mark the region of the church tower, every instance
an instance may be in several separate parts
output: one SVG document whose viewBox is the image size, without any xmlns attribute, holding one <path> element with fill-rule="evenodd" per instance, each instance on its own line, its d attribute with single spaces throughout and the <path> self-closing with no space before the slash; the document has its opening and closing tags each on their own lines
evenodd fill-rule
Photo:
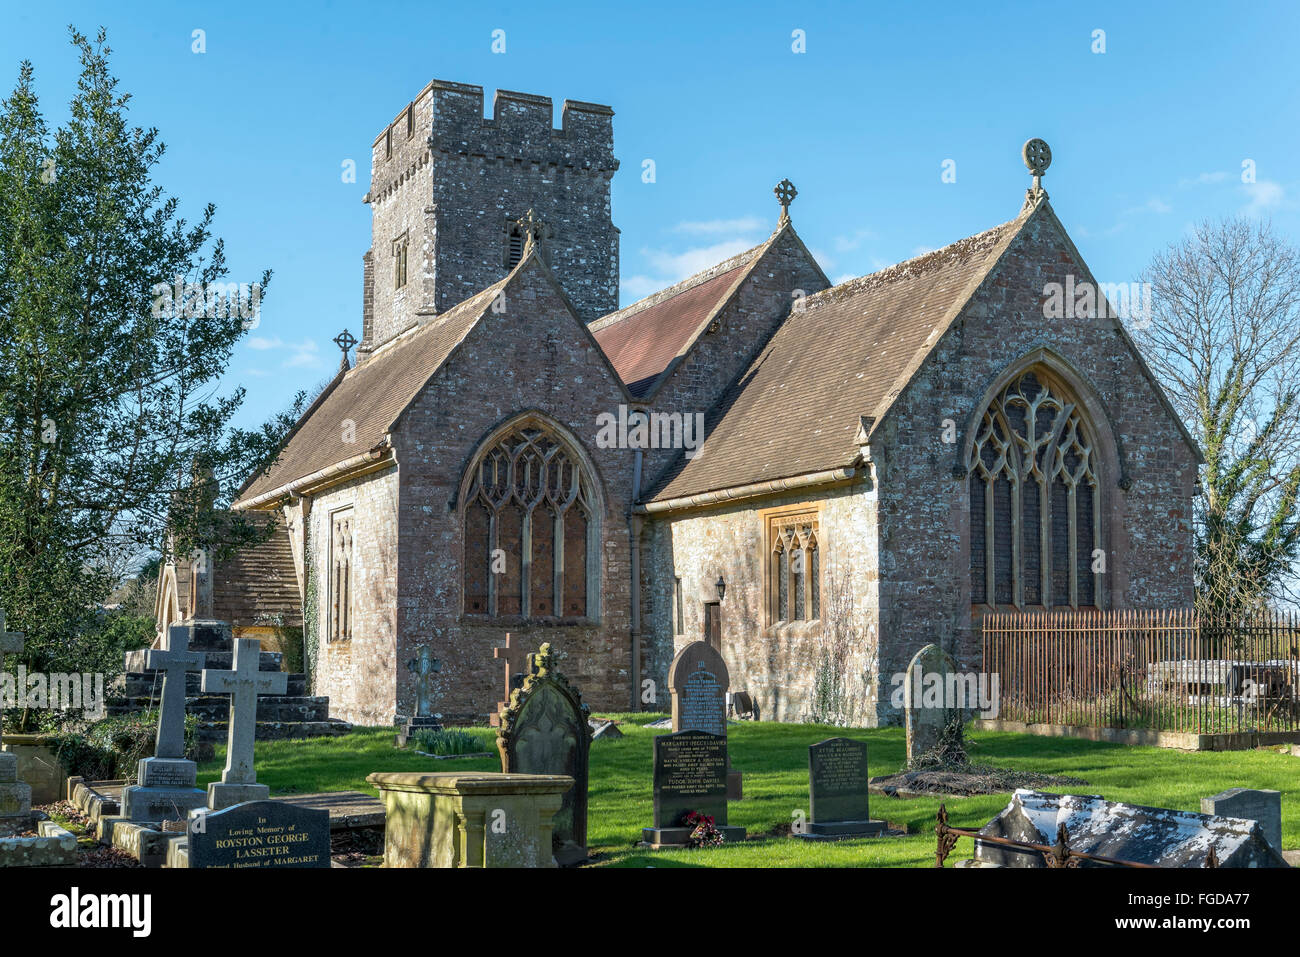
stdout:
<svg viewBox="0 0 1300 957">
<path fill-rule="evenodd" d="M 484 118 L 483 87 L 434 80 L 379 134 L 372 147 L 372 183 L 365 199 L 372 211 L 372 245 L 364 258 L 364 317 L 358 361 L 396 335 L 441 313 L 505 276 L 521 257 L 525 239 L 517 222 L 531 209 L 540 224 L 546 261 L 583 320 L 589 322 L 618 308 L 618 231 L 611 221 L 610 182 L 619 164 L 613 155 L 612 108 L 565 99 L 559 129 L 552 129 L 553 108 L 551 98 L 498 90 L 493 99 L 492 117 Z"/>
</svg>

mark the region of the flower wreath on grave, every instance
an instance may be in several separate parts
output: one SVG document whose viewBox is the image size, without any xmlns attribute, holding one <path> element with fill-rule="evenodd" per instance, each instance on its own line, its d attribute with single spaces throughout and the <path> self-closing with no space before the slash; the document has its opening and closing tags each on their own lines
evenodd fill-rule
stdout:
<svg viewBox="0 0 1300 957">
<path fill-rule="evenodd" d="M 716 827 L 714 817 L 697 811 L 685 812 L 682 819 L 683 825 L 692 829 L 687 841 L 687 846 L 691 848 L 713 847 L 720 846 L 725 842 L 723 836 Z"/>
</svg>

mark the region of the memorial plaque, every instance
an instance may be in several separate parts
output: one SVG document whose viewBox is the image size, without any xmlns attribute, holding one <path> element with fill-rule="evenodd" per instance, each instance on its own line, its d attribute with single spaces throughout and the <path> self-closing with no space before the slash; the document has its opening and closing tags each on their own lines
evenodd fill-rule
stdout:
<svg viewBox="0 0 1300 957">
<path fill-rule="evenodd" d="M 838 736 L 809 746 L 810 790 L 811 820 L 816 823 L 832 823 L 869 820 L 867 744 Z"/>
<path fill-rule="evenodd" d="M 191 814 L 188 839 L 190 867 L 213 869 L 259 868 L 327 868 L 331 866 L 329 816 L 327 810 L 306 808 L 282 802 L 259 801 L 236 805 L 220 811 L 206 812 L 198 811 Z"/>
<path fill-rule="evenodd" d="M 656 737 L 654 741 L 654 827 L 659 828 L 674 828 L 680 826 L 683 815 L 691 811 L 697 811 L 713 816 L 717 825 L 727 824 L 727 747 L 725 735 L 716 735 L 701 731 L 684 731 Z"/>
</svg>

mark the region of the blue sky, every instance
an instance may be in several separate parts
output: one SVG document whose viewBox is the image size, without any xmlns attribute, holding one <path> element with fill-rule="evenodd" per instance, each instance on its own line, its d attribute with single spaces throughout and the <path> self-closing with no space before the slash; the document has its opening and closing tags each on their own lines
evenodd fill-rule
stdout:
<svg viewBox="0 0 1300 957">
<path fill-rule="evenodd" d="M 613 184 L 614 219 L 620 230 L 624 304 L 763 239 L 779 213 L 771 186 L 786 176 L 798 186 L 793 222 L 834 281 L 866 273 L 1012 218 L 1030 181 L 1018 151 L 1030 135 L 1046 138 L 1055 156 L 1043 186 L 1100 281 L 1131 282 L 1154 253 L 1202 218 L 1241 214 L 1270 217 L 1283 234 L 1300 243 L 1300 73 L 1295 64 L 1300 4 L 1094 3 L 1054 11 L 1047 4 L 787 4 L 756 1 L 742 4 L 222 3 L 5 3 L 0 38 L 0 86 L 11 89 L 21 59 L 32 60 L 47 117 L 61 121 L 78 69 L 65 29 L 107 27 L 121 86 L 134 95 L 132 119 L 159 128 L 169 150 L 156 178 L 192 215 L 212 200 L 235 280 L 254 281 L 265 266 L 275 271 L 258 330 L 237 351 L 228 379 L 250 390 L 242 423 L 251 424 L 325 378 L 338 364 L 331 338 L 345 326 L 360 334 L 361 257 L 369 244 L 368 147 L 381 128 L 433 77 L 497 87 L 552 96 L 594 101 L 615 107 L 615 150 L 623 165 Z M 349 158 L 358 165 L 357 184 L 342 183 L 341 166 Z M 656 182 L 641 182 L 644 159 L 655 160 Z M 492 53 L 492 31 L 505 30 L 505 53 Z M 206 53 L 192 53 L 193 31 L 204 30 Z M 793 52 L 795 30 L 804 31 L 806 53 Z M 955 163 L 955 183 L 941 181 L 946 160 Z M 1241 181 L 1246 161 L 1253 161 L 1255 183 Z M 1097 30 L 1104 30 L 1105 53 L 1094 52 Z"/>
</svg>

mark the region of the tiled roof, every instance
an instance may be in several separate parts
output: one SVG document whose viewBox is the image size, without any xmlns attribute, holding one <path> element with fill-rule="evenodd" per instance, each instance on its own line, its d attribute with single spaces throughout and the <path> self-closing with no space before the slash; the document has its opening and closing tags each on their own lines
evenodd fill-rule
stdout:
<svg viewBox="0 0 1300 957">
<path fill-rule="evenodd" d="M 722 303 L 764 247 L 766 242 L 595 322 L 589 328 L 632 396 L 639 398 L 647 396 L 674 359 L 690 347 L 700 326 Z"/>
<path fill-rule="evenodd" d="M 398 416 L 488 308 L 500 288 L 510 280 L 509 276 L 380 349 L 337 380 L 306 413 L 292 432 L 279 457 L 267 473 L 255 478 L 240 492 L 239 501 L 244 502 L 370 450 L 381 443 Z M 345 423 L 351 421 L 351 429 L 345 431 Z M 344 442 L 345 435 L 355 441 Z"/>
<path fill-rule="evenodd" d="M 217 619 L 230 622 L 233 627 L 281 625 L 287 627 L 300 627 L 302 623 L 301 601 L 288 531 L 282 522 L 267 541 L 240 549 L 229 559 L 213 562 L 213 616 Z"/>
<path fill-rule="evenodd" d="M 880 417 L 953 316 L 994 263 L 1024 220 L 1018 219 L 943 248 L 807 297 L 803 308 L 790 314 L 749 368 L 736 381 L 708 417 L 706 438 L 694 460 L 680 459 L 649 499 L 661 501 L 847 466 L 857 454 L 856 437 L 861 415 Z"/>
</svg>

